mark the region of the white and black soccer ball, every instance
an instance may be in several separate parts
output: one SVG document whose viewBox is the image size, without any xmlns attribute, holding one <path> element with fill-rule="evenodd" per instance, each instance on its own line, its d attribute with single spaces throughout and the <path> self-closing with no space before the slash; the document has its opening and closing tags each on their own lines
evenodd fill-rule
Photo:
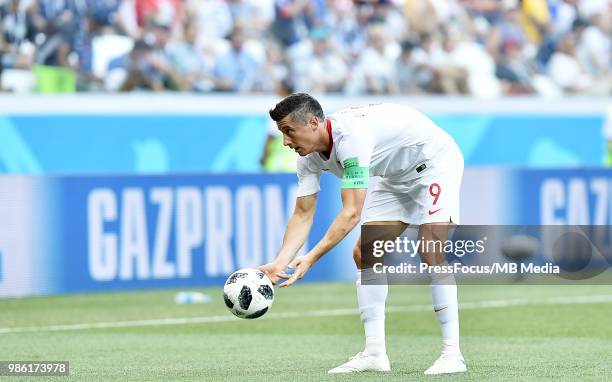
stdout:
<svg viewBox="0 0 612 382">
<path fill-rule="evenodd" d="M 256 269 L 240 269 L 229 276 L 224 286 L 224 301 L 229 310 L 236 316 L 240 318 L 253 319 L 263 316 L 268 310 L 272 304 L 274 297 L 274 289 L 271 280 L 262 272 Z"/>
</svg>

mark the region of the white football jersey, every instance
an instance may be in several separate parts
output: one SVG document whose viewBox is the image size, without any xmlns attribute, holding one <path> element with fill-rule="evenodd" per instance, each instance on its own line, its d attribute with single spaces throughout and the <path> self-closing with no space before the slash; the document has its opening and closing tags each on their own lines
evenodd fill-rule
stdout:
<svg viewBox="0 0 612 382">
<path fill-rule="evenodd" d="M 298 157 L 297 170 L 298 180 L 298 197 L 313 194 L 320 190 L 319 179 L 322 171 L 330 171 L 341 179 L 345 174 L 345 167 L 352 166 L 367 168 L 370 176 L 407 181 L 418 177 L 420 172 L 430 167 L 444 165 L 444 163 L 436 163 L 436 154 L 450 145 L 455 145 L 454 139 L 425 116 L 412 108 L 396 104 L 381 103 L 356 106 L 341 110 L 326 117 L 331 121 L 333 147 L 329 158 L 325 158 L 323 154 L 315 152 L 303 157 Z"/>
</svg>

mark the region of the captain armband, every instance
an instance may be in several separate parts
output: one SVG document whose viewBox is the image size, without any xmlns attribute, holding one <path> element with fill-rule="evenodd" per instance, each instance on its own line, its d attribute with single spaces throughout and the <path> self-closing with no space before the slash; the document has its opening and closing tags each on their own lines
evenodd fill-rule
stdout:
<svg viewBox="0 0 612 382">
<path fill-rule="evenodd" d="M 357 158 L 349 158 L 343 162 L 343 176 L 342 181 L 341 188 L 346 189 L 357 189 L 368 188 L 369 178 L 369 167 L 360 167 Z"/>
</svg>

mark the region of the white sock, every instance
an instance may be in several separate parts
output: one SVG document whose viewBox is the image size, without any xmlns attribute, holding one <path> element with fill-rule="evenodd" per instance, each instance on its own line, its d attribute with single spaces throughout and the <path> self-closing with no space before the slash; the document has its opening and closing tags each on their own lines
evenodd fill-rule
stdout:
<svg viewBox="0 0 612 382">
<path fill-rule="evenodd" d="M 375 277 L 380 277 L 373 273 L 371 269 L 360 270 L 356 284 L 359 309 L 361 319 L 364 325 L 366 339 L 366 343 L 364 352 L 373 355 L 386 355 L 385 338 L 385 303 L 388 292 L 388 286 L 385 282 L 378 285 L 362 285 L 376 283 Z"/>
<path fill-rule="evenodd" d="M 431 280 L 431 291 L 434 310 L 441 329 L 443 344 L 443 352 L 460 352 L 459 341 L 459 321 L 457 291 L 457 286 L 453 275 L 439 275 L 441 277 L 433 276 Z"/>
</svg>

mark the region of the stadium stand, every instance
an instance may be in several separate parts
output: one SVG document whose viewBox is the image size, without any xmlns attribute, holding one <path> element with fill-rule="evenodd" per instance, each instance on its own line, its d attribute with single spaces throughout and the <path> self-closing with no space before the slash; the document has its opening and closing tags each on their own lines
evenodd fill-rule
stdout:
<svg viewBox="0 0 612 382">
<path fill-rule="evenodd" d="M 564 94 L 610 95 L 611 87 L 610 42 L 612 2 L 606 0 L 217 0 L 0 0 L 0 69 L 2 90 L 18 92 L 131 91 L 135 90 L 164 91 L 274 93 L 284 85 L 299 91 L 353 95 L 374 94 L 467 94 L 482 97 L 534 94 L 548 96 Z"/>
</svg>

